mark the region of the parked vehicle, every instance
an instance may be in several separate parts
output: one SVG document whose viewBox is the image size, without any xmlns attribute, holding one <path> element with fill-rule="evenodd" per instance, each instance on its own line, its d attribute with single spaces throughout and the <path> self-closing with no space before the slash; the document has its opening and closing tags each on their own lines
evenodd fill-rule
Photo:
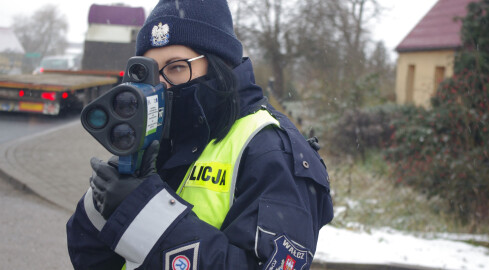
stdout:
<svg viewBox="0 0 489 270">
<path fill-rule="evenodd" d="M 76 71 L 81 69 L 81 55 L 60 55 L 58 56 L 50 56 L 44 57 L 41 61 L 40 65 L 32 74 L 39 74 L 44 72 L 44 70 L 67 70 Z"/>
</svg>

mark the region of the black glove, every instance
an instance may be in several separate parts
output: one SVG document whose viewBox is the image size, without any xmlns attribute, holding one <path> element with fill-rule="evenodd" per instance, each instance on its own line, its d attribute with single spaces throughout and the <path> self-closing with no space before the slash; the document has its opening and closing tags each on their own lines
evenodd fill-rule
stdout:
<svg viewBox="0 0 489 270">
<path fill-rule="evenodd" d="M 107 163 L 93 157 L 90 161 L 93 170 L 93 174 L 90 180 L 90 185 L 93 191 L 93 199 L 97 209 L 105 219 L 108 219 L 124 199 L 146 179 L 150 176 L 156 173 L 156 160 L 159 150 L 159 142 L 155 140 L 148 146 L 143 155 L 140 168 L 134 175 L 120 175 L 118 171 L 118 157 L 116 156 L 112 157 Z"/>
</svg>

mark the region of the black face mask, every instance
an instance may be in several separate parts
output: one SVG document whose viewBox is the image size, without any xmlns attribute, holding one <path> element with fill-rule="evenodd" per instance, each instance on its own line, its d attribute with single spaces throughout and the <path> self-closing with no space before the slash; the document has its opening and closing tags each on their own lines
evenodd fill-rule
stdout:
<svg viewBox="0 0 489 270">
<path fill-rule="evenodd" d="M 172 87 L 167 90 L 173 93 L 172 107 L 171 116 L 169 116 L 171 124 L 170 129 L 170 139 L 175 139 L 180 140 L 187 137 L 196 136 L 192 131 L 199 127 L 205 126 L 205 129 L 199 128 L 200 133 L 198 136 L 205 136 L 209 138 L 212 128 L 212 121 L 216 112 L 214 109 L 220 101 L 213 86 L 216 81 L 205 76 L 193 80 L 181 85 Z M 201 134 L 205 130 L 205 134 Z"/>
</svg>

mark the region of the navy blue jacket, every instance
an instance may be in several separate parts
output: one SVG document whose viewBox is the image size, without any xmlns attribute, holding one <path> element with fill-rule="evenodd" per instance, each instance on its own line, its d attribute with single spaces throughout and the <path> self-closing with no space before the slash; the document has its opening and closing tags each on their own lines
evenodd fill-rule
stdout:
<svg viewBox="0 0 489 270">
<path fill-rule="evenodd" d="M 212 95 L 192 94 L 183 105 L 187 109 L 175 112 L 174 117 L 186 121 L 171 121 L 177 126 L 172 137 L 176 138 L 168 148 L 162 147 L 158 174 L 151 176 L 126 198 L 107 221 L 94 209 L 90 189 L 80 201 L 75 212 L 68 222 L 67 231 L 69 254 L 75 269 L 120 269 L 127 260 L 127 269 L 175 269 L 182 270 L 193 269 L 276 269 L 285 265 L 297 269 L 309 269 L 316 246 L 320 228 L 332 220 L 333 212 L 327 171 L 322 159 L 287 118 L 270 106 L 263 96 L 261 88 L 254 84 L 254 77 L 250 60 L 246 59 L 235 70 L 239 83 L 240 102 L 242 115 L 266 108 L 280 123 L 280 128 L 270 126 L 259 132 L 246 147 L 240 165 L 236 186 L 234 202 L 219 230 L 202 221 L 191 211 L 192 207 L 174 192 L 183 179 L 185 172 L 209 142 L 209 123 L 219 112 L 203 108 L 202 103 L 212 102 Z"/>
</svg>

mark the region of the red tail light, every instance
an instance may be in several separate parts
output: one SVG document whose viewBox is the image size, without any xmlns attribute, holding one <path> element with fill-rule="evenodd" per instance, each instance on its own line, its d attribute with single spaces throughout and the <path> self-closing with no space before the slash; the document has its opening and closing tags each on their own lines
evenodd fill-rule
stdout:
<svg viewBox="0 0 489 270">
<path fill-rule="evenodd" d="M 19 94 L 19 97 L 23 97 L 25 94 L 24 90 L 20 90 L 18 94 Z"/>
<path fill-rule="evenodd" d="M 56 93 L 54 92 L 43 92 L 41 95 L 42 98 L 45 99 L 52 101 L 54 101 L 56 98 Z"/>
<path fill-rule="evenodd" d="M 120 77 L 123 77 L 124 75 L 124 71 L 120 71 L 119 74 Z"/>
<path fill-rule="evenodd" d="M 62 94 L 62 98 L 65 99 L 68 97 L 68 93 L 67 92 L 63 92 Z"/>
<path fill-rule="evenodd" d="M 42 73 L 44 72 L 44 68 L 40 68 L 39 72 Z"/>
</svg>

